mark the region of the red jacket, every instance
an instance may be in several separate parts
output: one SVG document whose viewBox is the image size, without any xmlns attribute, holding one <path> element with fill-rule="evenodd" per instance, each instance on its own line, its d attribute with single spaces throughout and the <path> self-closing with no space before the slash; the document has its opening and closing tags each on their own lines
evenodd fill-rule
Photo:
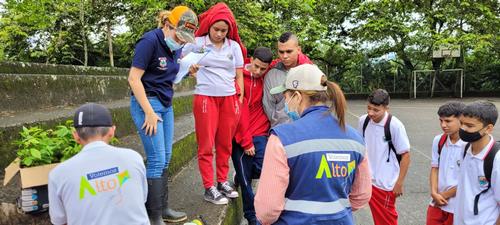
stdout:
<svg viewBox="0 0 500 225">
<path fill-rule="evenodd" d="M 240 120 L 235 135 L 236 142 L 238 143 L 246 150 L 253 146 L 253 137 L 267 135 L 270 128 L 270 123 L 264 111 L 262 102 L 263 92 L 264 75 L 259 78 L 252 77 L 251 73 L 246 69 L 249 64 L 245 65 L 243 70 L 244 80 L 244 98 L 241 110 Z"/>
<path fill-rule="evenodd" d="M 211 26 L 218 21 L 224 21 L 228 24 L 229 28 L 228 32 L 227 37 L 228 38 L 235 41 L 239 44 L 244 58 L 248 57 L 247 56 L 247 51 L 239 36 L 237 23 L 231 10 L 225 3 L 220 2 L 209 8 L 206 12 L 199 15 L 199 28 L 195 31 L 195 36 L 198 37 L 204 36 L 208 34 Z"/>
</svg>

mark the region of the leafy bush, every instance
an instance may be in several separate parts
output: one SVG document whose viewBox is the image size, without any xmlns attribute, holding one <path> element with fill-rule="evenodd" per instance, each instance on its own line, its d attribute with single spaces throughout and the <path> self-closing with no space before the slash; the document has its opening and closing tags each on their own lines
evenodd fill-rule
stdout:
<svg viewBox="0 0 500 225">
<path fill-rule="evenodd" d="M 21 167 L 31 167 L 48 164 L 62 162 L 70 158 L 80 152 L 82 146 L 75 141 L 72 135 L 74 129 L 72 120 L 67 120 L 65 124 L 56 126 L 54 130 L 50 129 L 45 130 L 37 126 L 28 128 L 24 127 L 20 133 L 21 139 L 14 142 L 18 147 L 17 155 L 21 160 Z M 116 143 L 117 139 L 113 137 L 111 143 Z"/>
</svg>

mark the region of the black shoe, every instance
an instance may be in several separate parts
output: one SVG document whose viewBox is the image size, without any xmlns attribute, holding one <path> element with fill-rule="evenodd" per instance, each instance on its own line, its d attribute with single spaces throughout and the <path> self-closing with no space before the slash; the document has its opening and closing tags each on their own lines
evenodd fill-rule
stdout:
<svg viewBox="0 0 500 225">
<path fill-rule="evenodd" d="M 187 220 L 187 214 L 183 212 L 179 212 L 169 208 L 168 205 L 168 174 L 166 170 L 165 171 L 164 169 L 162 178 L 163 180 L 164 194 L 162 200 L 163 198 L 162 216 L 165 221 L 169 223 L 175 223 Z"/>
<path fill-rule="evenodd" d="M 216 187 L 213 186 L 205 190 L 204 197 L 205 200 L 217 205 L 221 205 L 228 204 L 229 200 L 223 195 L 218 191 Z"/>
<path fill-rule="evenodd" d="M 234 190 L 232 186 L 226 181 L 227 182 L 219 183 L 218 182 L 217 188 L 220 192 L 221 193 L 225 195 L 226 197 L 231 198 L 235 198 L 239 197 L 239 196 L 238 192 Z"/>
<path fill-rule="evenodd" d="M 152 225 L 165 225 L 165 224 L 162 218 L 162 208 L 163 204 L 162 204 L 164 192 L 163 182 L 163 178 L 157 178 L 153 179 L 147 179 L 148 185 L 148 193 L 147 197 L 146 206 L 147 211 L 151 224 Z"/>
<path fill-rule="evenodd" d="M 162 216 L 165 221 L 169 223 L 174 223 L 181 222 L 188 219 L 186 213 L 182 212 L 179 212 L 169 208 L 165 208 L 164 207 Z"/>
</svg>

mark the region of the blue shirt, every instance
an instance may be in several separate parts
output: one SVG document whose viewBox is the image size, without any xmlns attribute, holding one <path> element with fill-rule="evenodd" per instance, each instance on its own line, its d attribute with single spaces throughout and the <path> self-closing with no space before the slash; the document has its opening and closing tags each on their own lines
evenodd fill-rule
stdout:
<svg viewBox="0 0 500 225">
<path fill-rule="evenodd" d="M 137 42 L 135 48 L 135 52 L 131 66 L 141 69 L 145 71 L 141 79 L 143 85 L 148 96 L 156 96 L 165 107 L 169 107 L 172 105 L 173 89 L 173 81 L 179 69 L 179 65 L 177 61 L 180 57 L 182 51 L 181 49 L 172 52 L 168 47 L 164 40 L 165 38 L 162 29 L 155 29 L 146 33 Z"/>
</svg>

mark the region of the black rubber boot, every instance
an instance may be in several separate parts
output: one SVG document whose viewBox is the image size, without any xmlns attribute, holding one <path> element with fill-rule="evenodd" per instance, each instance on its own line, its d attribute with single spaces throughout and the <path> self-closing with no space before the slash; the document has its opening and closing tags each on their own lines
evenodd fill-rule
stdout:
<svg viewBox="0 0 500 225">
<path fill-rule="evenodd" d="M 147 197 L 146 206 L 147 211 L 150 221 L 151 225 L 166 225 L 162 218 L 162 201 L 164 193 L 163 182 L 163 178 L 147 178 L 148 186 L 148 193 Z"/>
<path fill-rule="evenodd" d="M 162 176 L 163 180 L 164 194 L 162 197 L 163 201 L 162 216 L 165 221 L 171 223 L 181 222 L 182 221 L 187 220 L 187 214 L 183 212 L 179 212 L 169 208 L 168 205 L 168 173 L 165 169 Z"/>
</svg>

